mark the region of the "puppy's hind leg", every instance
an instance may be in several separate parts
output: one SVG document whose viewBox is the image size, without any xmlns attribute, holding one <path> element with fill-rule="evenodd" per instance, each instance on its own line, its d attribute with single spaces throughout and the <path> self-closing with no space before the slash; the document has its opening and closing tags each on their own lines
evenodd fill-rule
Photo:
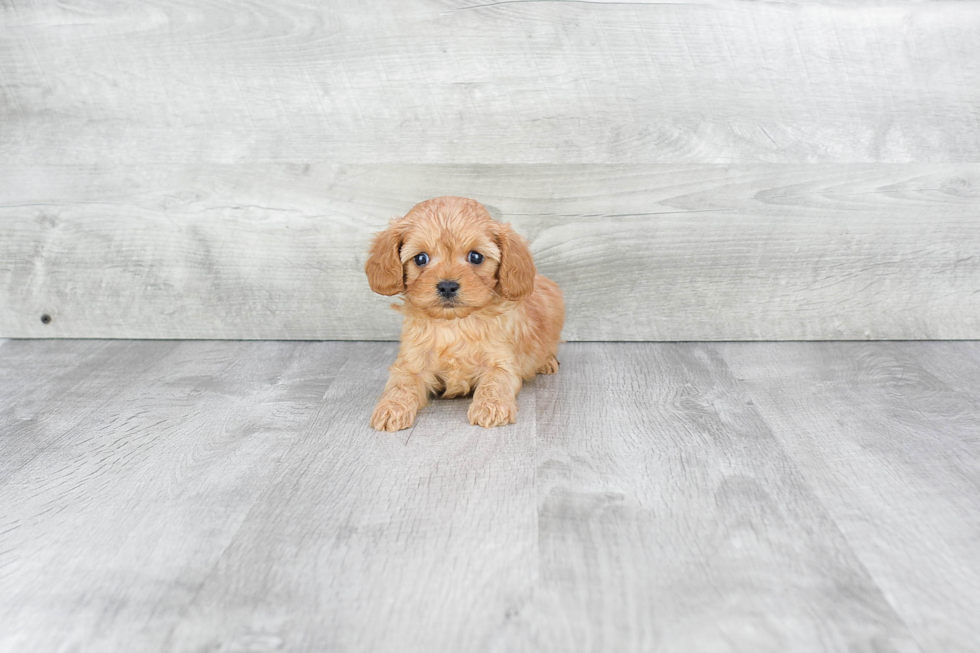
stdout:
<svg viewBox="0 0 980 653">
<path fill-rule="evenodd" d="M 557 373 L 559 371 L 560 363 L 553 354 L 540 368 L 536 370 L 536 374 L 549 375 Z"/>
</svg>

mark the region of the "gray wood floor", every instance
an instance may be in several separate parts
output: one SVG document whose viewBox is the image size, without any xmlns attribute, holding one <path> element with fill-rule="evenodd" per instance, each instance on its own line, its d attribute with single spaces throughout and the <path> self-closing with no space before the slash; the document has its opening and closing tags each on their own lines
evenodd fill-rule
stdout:
<svg viewBox="0 0 980 653">
<path fill-rule="evenodd" d="M 558 376 L 535 379 L 521 393 L 518 424 L 488 432 L 465 424 L 466 400 L 436 401 L 411 430 L 392 435 L 370 431 L 367 419 L 395 352 L 395 343 L 88 341 L 7 341 L 0 352 L 0 651 L 775 651 L 978 651 L 980 635 L 980 342 L 568 344 Z"/>
</svg>

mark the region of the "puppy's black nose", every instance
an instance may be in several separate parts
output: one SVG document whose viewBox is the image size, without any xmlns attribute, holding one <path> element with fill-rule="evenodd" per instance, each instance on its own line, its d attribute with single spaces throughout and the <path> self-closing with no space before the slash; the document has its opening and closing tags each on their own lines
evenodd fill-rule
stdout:
<svg viewBox="0 0 980 653">
<path fill-rule="evenodd" d="M 437 292 L 443 297 L 448 299 L 454 297 L 458 291 L 460 286 L 457 281 L 443 280 L 436 284 Z"/>
</svg>

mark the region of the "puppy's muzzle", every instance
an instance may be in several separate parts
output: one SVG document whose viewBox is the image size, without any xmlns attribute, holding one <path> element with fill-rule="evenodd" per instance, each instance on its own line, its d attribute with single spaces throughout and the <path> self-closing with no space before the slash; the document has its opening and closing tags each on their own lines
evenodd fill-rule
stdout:
<svg viewBox="0 0 980 653">
<path fill-rule="evenodd" d="M 459 282 L 448 280 L 442 280 L 436 284 L 437 293 L 445 300 L 452 300 L 456 299 L 460 286 Z"/>
</svg>

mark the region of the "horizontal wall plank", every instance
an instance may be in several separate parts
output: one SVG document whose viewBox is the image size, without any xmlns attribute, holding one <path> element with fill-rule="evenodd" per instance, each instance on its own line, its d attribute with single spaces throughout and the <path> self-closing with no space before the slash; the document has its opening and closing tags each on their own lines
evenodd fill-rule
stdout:
<svg viewBox="0 0 980 653">
<path fill-rule="evenodd" d="M 0 177 L 9 181 L 0 196 L 0 337 L 395 339 L 399 316 L 387 308 L 392 300 L 371 294 L 362 270 L 370 234 L 423 198 L 450 193 L 475 197 L 529 238 L 540 270 L 564 287 L 569 308 L 565 337 L 570 340 L 935 339 L 980 338 L 980 164 L 660 166 L 542 165 L 531 166 L 255 165 L 132 167 L 108 162 L 97 170 L 72 166 L 0 167 Z"/>
<path fill-rule="evenodd" d="M 567 290 L 569 339 L 980 338 L 978 230 L 980 139 L 980 2 L 561 2 L 434 0 L 332 2 L 182 3 L 167 1 L 53 4 L 0 3 L 0 337 L 395 338 L 398 322 L 386 299 L 369 294 L 362 271 L 369 234 L 420 199 L 444 193 L 474 196 L 530 237 L 540 268 Z"/>
<path fill-rule="evenodd" d="M 796 3 L 750 2 L 551 2 L 428 0 L 333 2 L 115 2 L 2 3 L 0 12 L 0 150 L 11 165 L 105 164 L 281 162 L 483 164 L 584 163 L 734 163 L 975 162 L 980 160 L 980 4 L 973 2 Z"/>
</svg>

